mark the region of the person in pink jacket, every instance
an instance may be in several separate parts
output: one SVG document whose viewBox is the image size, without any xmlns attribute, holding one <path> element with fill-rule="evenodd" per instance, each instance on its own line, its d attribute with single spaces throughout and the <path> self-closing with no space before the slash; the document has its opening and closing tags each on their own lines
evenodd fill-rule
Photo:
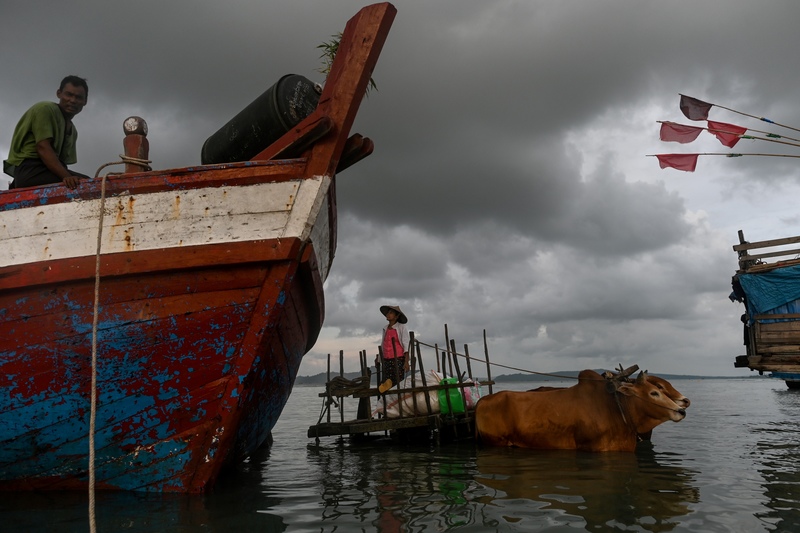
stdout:
<svg viewBox="0 0 800 533">
<path fill-rule="evenodd" d="M 399 306 L 391 306 L 385 305 L 380 307 L 381 312 L 389 323 L 383 330 L 381 345 L 381 353 L 382 357 L 381 364 L 383 381 L 379 387 L 379 391 L 382 395 L 397 382 L 405 378 L 405 372 L 409 371 L 410 367 L 409 351 L 410 337 L 406 326 L 408 319 Z"/>
</svg>

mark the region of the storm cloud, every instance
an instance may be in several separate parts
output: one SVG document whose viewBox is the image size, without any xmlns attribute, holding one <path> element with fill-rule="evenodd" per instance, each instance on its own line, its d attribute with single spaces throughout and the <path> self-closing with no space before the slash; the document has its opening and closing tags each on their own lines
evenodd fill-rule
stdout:
<svg viewBox="0 0 800 533">
<path fill-rule="evenodd" d="M 732 366 L 741 351 L 741 306 L 728 301 L 738 228 L 752 241 L 798 234 L 798 213 L 793 200 L 800 191 L 800 166 L 791 158 L 701 156 L 695 174 L 660 169 L 653 153 L 729 151 L 706 133 L 690 146 L 659 142 L 657 120 L 687 121 L 678 110 L 679 92 L 788 125 L 800 125 L 796 96 L 800 75 L 792 53 L 800 47 L 800 4 L 792 0 L 761 3 L 743 1 L 501 1 L 397 1 L 398 14 L 373 76 L 378 86 L 363 103 L 353 129 L 375 140 L 375 154 L 337 176 L 340 241 L 326 289 L 326 320 L 320 340 L 304 360 L 301 374 L 324 371 L 326 354 L 344 350 L 353 371 L 358 350 L 375 351 L 383 319 L 377 307 L 397 303 L 408 313 L 410 328 L 429 341 L 442 341 L 444 323 L 459 343 L 480 342 L 485 328 L 494 362 L 543 372 L 636 364 L 655 373 L 748 375 Z M 77 170 L 90 175 L 121 152 L 123 119 L 142 115 L 149 124 L 153 167 L 170 168 L 198 164 L 203 141 L 283 75 L 294 72 L 322 82 L 317 45 L 339 31 L 364 3 L 351 1 L 147 1 L 122 3 L 85 0 L 65 9 L 64 3 L 9 1 L 1 6 L 0 59 L 5 74 L 0 81 L 0 150 L 5 158 L 15 122 L 33 102 L 54 99 L 59 80 L 69 73 L 89 78 L 89 103 L 75 121 L 80 133 Z M 788 131 L 715 107 L 710 118 L 783 134 Z M 742 140 L 735 151 L 799 154 L 797 148 Z"/>
</svg>

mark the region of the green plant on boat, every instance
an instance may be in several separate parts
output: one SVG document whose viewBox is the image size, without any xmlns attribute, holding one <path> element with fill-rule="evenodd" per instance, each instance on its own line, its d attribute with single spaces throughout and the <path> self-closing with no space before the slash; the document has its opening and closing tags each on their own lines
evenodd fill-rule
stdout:
<svg viewBox="0 0 800 533">
<path fill-rule="evenodd" d="M 338 51 L 342 36 L 341 32 L 331 36 L 331 40 L 318 45 L 317 48 L 322 50 L 320 57 L 323 62 L 323 66 L 318 71 L 327 77 L 330 72 L 334 59 Z M 366 95 L 369 95 L 370 90 L 374 89 L 377 90 L 377 86 L 374 80 L 370 78 L 366 91 Z"/>
</svg>

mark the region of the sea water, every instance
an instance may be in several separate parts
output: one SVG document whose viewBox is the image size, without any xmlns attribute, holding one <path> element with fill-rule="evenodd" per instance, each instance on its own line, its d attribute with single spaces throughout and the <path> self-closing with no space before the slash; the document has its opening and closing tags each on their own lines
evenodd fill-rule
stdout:
<svg viewBox="0 0 800 533">
<path fill-rule="evenodd" d="M 318 421 L 322 404 L 319 387 L 296 387 L 275 430 L 273 447 L 247 461 L 222 480 L 211 494 L 200 496 L 97 492 L 96 506 L 97 530 L 142 532 L 247 531 L 269 532 L 380 531 L 600 531 L 707 532 L 800 531 L 800 391 L 789 391 L 782 381 L 765 379 L 708 379 L 673 379 L 673 385 L 692 400 L 686 419 L 678 423 L 667 422 L 654 430 L 651 443 L 642 443 L 635 453 L 593 453 L 475 447 L 473 442 L 439 446 L 426 442 L 406 446 L 387 439 L 356 445 L 346 438 L 328 437 L 317 440 L 307 438 L 307 429 Z M 82 493 L 0 493 L 0 527 L 5 531 L 89 531 L 87 495 Z M 533 382 L 494 387 L 525 390 L 542 384 Z"/>
</svg>

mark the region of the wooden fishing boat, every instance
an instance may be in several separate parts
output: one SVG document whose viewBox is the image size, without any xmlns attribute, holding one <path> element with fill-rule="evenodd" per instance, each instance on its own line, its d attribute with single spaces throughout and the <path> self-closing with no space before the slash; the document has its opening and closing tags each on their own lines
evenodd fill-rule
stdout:
<svg viewBox="0 0 800 533">
<path fill-rule="evenodd" d="M 745 303 L 745 312 L 741 317 L 743 324 L 743 342 L 747 353 L 736 357 L 735 366 L 755 370 L 760 373 L 769 372 L 772 377 L 785 380 L 789 388 L 800 389 L 800 258 L 798 260 L 800 236 L 755 242 L 745 242 L 743 232 L 739 231 L 739 244 L 732 248 L 738 253 L 739 267 L 732 280 L 733 290 L 731 299 Z"/>
<path fill-rule="evenodd" d="M 335 173 L 372 152 L 372 141 L 357 135 L 347 137 L 396 12 L 392 4 L 366 6 L 347 23 L 326 83 L 311 114 L 249 160 L 161 171 L 139 171 L 83 182 L 75 192 L 58 185 L 0 192 L 0 490 L 101 489 L 195 492 L 207 491 L 225 466 L 252 453 L 266 441 L 290 393 L 301 359 L 316 341 L 324 316 L 323 286 L 336 249 Z M 134 119 L 129 127 L 133 136 L 144 133 Z M 147 143 L 132 137 L 138 150 Z"/>
</svg>

